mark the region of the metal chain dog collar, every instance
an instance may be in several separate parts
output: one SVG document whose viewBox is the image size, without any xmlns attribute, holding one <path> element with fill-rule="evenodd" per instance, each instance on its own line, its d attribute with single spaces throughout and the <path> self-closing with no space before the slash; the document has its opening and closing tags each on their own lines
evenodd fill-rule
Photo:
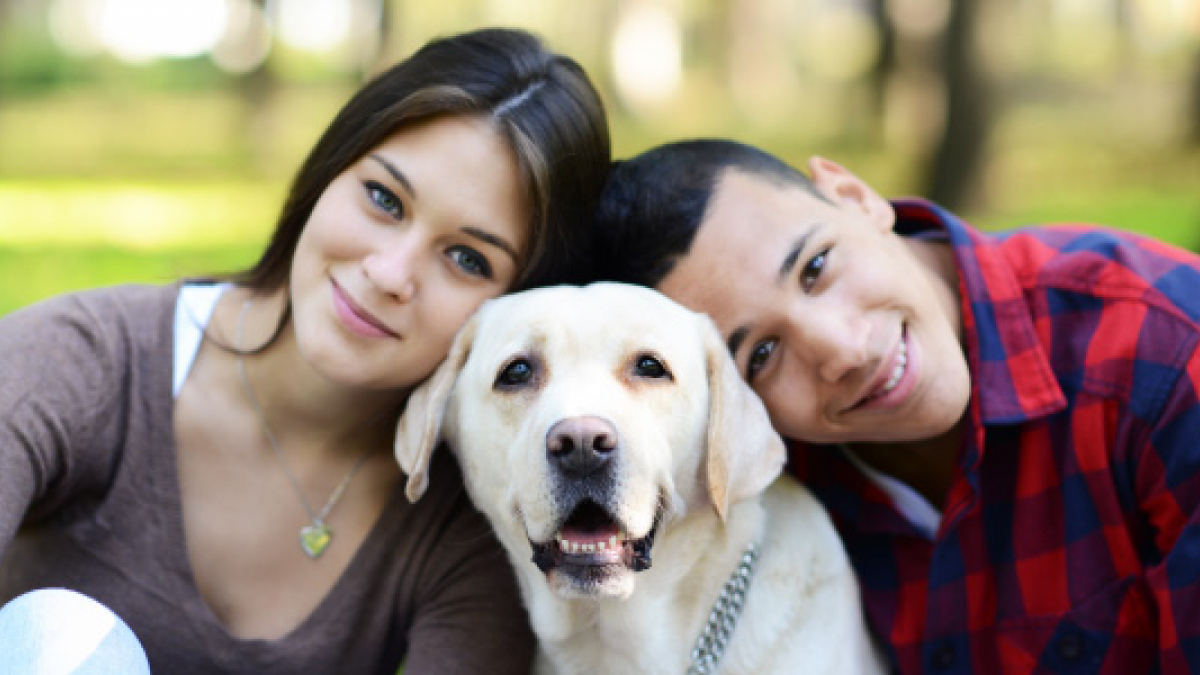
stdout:
<svg viewBox="0 0 1200 675">
<path fill-rule="evenodd" d="M 747 547 L 738 566 L 724 585 L 713 607 L 691 654 L 691 664 L 686 675 L 706 675 L 713 672 L 723 656 L 730 638 L 740 616 L 753 573 L 758 550 L 752 541 Z"/>
<path fill-rule="evenodd" d="M 271 447 L 277 461 L 310 519 L 310 523 L 299 530 L 299 541 L 301 548 L 307 556 L 313 559 L 319 558 L 332 542 L 333 532 L 324 521 L 341 498 L 355 475 L 370 453 L 370 448 L 362 454 L 334 490 L 319 512 L 314 510 L 287 462 L 276 438 L 267 422 L 259 401 L 251 385 L 246 371 L 244 355 L 241 351 L 245 317 L 253 300 L 246 299 L 238 319 L 236 337 L 237 365 L 241 383 L 266 439 Z"/>
</svg>

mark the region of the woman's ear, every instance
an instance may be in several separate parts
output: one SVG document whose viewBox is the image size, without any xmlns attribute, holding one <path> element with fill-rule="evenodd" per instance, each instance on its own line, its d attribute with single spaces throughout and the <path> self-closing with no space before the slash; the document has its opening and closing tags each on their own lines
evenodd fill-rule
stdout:
<svg viewBox="0 0 1200 675">
<path fill-rule="evenodd" d="M 834 161 L 817 156 L 809 158 L 808 167 L 810 178 L 819 191 L 840 208 L 848 208 L 867 217 L 870 222 L 882 231 L 891 231 L 895 223 L 895 212 L 891 204 L 877 193 L 864 181 Z"/>
</svg>

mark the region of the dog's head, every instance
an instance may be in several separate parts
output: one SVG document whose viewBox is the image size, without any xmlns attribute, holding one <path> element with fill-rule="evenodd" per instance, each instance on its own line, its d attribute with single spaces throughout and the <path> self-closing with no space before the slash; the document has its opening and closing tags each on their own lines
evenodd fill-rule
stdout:
<svg viewBox="0 0 1200 675">
<path fill-rule="evenodd" d="M 633 590 L 635 572 L 648 567 L 654 538 L 659 526 L 695 508 L 713 508 L 723 520 L 730 505 L 758 494 L 779 474 L 784 458 L 783 443 L 771 427 L 764 406 L 742 380 L 710 320 L 649 289 L 606 282 L 582 287 L 554 287 L 518 293 L 487 302 L 460 331 L 445 362 L 410 398 L 396 434 L 396 457 L 408 476 L 407 495 L 415 501 L 425 489 L 430 455 L 441 438 L 456 451 L 472 500 L 489 518 L 510 551 L 528 545 L 552 589 L 565 596 L 625 596 Z"/>
</svg>

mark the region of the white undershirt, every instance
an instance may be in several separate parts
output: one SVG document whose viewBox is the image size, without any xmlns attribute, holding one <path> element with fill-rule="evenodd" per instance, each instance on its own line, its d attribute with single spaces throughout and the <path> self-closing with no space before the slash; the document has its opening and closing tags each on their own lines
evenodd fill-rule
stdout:
<svg viewBox="0 0 1200 675">
<path fill-rule="evenodd" d="M 232 285 L 226 282 L 217 284 L 184 284 L 180 290 L 175 315 L 173 375 L 173 396 L 177 397 L 196 358 L 203 335 L 203 331 L 208 324 L 219 298 Z"/>
<path fill-rule="evenodd" d="M 839 445 L 840 449 L 850 461 L 874 483 L 889 496 L 894 506 L 908 522 L 916 528 L 929 540 L 933 541 L 941 521 L 942 515 L 925 497 L 907 484 L 872 468 L 864 462 L 846 445 Z"/>
</svg>

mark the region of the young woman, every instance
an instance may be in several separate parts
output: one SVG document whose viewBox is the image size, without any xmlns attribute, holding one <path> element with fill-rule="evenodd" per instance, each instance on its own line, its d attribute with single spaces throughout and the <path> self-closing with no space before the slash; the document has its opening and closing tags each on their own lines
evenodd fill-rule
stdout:
<svg viewBox="0 0 1200 675">
<path fill-rule="evenodd" d="M 601 100 L 580 68 L 524 32 L 492 29 L 436 40 L 365 85 L 341 110 L 298 172 L 271 242 L 253 268 L 225 282 L 187 282 L 166 287 L 119 287 L 63 296 L 8 315 L 0 328 L 0 603 L 36 588 L 67 587 L 101 602 L 125 620 L 145 649 L 151 669 L 160 673 L 395 673 L 403 659 L 406 673 L 528 672 L 533 644 L 508 565 L 483 520 L 473 511 L 446 452 L 422 501 L 406 503 L 390 448 L 394 423 L 409 391 L 443 359 L 453 334 L 480 302 L 510 290 L 571 278 L 562 264 L 579 245 L 574 232 L 591 212 L 609 162 L 609 140 Z"/>
</svg>

